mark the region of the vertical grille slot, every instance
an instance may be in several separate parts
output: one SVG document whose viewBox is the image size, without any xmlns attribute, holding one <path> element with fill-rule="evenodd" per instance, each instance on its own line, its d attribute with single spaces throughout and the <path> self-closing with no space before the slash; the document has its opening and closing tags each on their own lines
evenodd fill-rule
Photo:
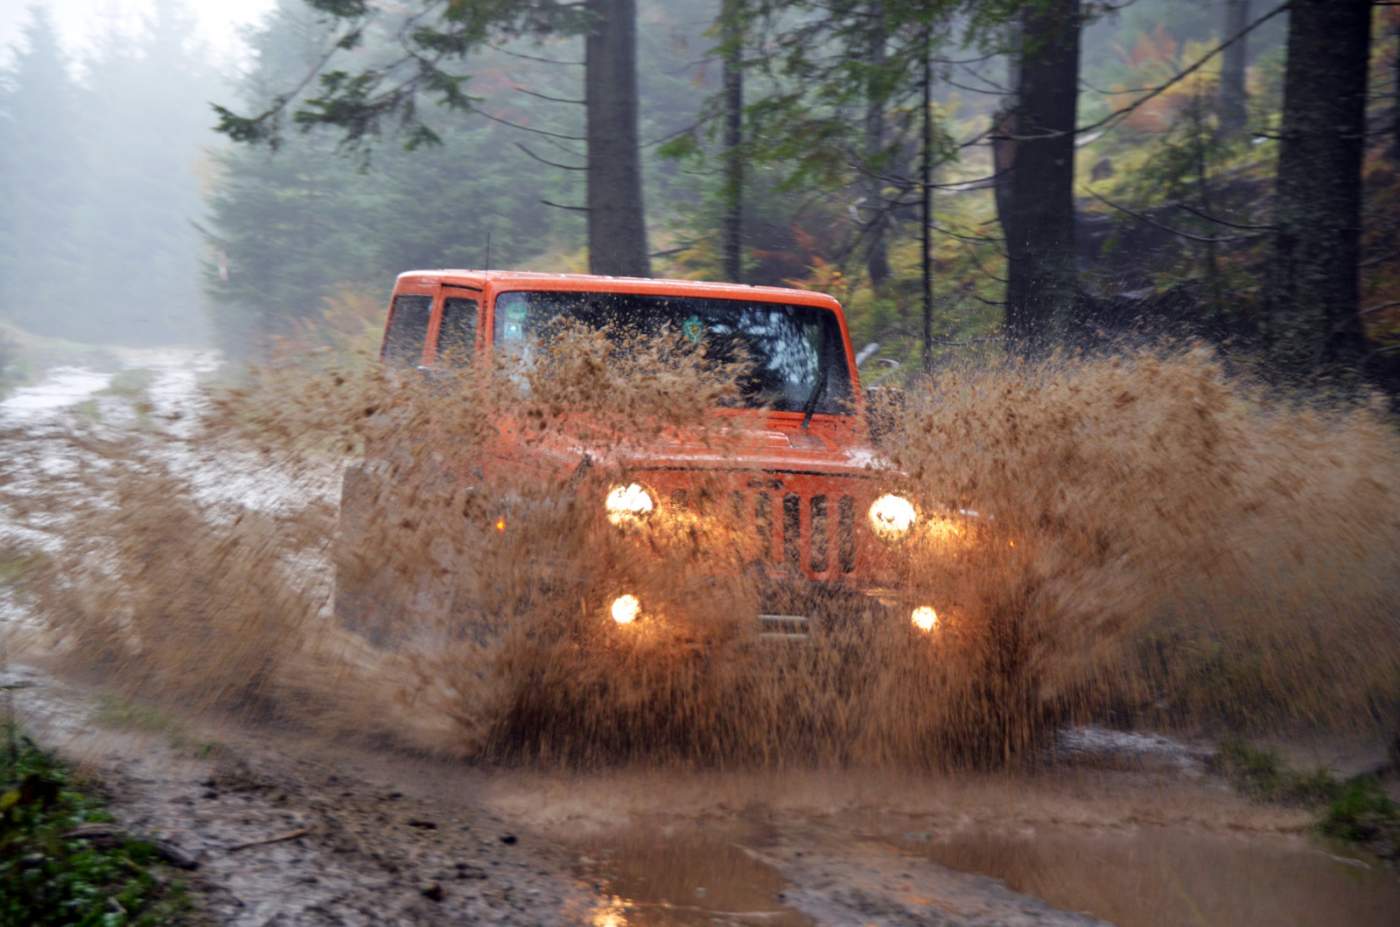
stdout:
<svg viewBox="0 0 1400 927">
<path fill-rule="evenodd" d="M 794 567 L 801 568 L 801 497 L 794 493 L 786 493 L 783 498 L 783 551 L 784 561 Z"/>
<path fill-rule="evenodd" d="M 818 573 L 826 572 L 829 564 L 828 501 L 826 495 L 816 495 L 810 499 L 810 569 Z"/>
<path fill-rule="evenodd" d="M 670 500 L 674 507 L 679 510 L 683 510 L 687 507 L 689 500 L 689 493 L 684 489 L 676 489 L 671 492 Z"/>
<path fill-rule="evenodd" d="M 852 573 L 855 569 L 855 503 L 853 497 L 843 495 L 838 502 L 838 553 L 840 569 L 844 573 Z"/>
<path fill-rule="evenodd" d="M 765 492 L 757 492 L 755 496 L 754 516 L 755 520 L 755 532 L 762 549 L 765 553 L 765 558 L 771 557 L 773 528 L 771 496 Z"/>
</svg>

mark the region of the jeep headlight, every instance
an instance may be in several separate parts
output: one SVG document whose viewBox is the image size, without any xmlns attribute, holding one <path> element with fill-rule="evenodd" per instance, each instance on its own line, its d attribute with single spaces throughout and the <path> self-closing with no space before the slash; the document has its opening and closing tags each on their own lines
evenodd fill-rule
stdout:
<svg viewBox="0 0 1400 927">
<path fill-rule="evenodd" d="M 904 536 L 913 526 L 918 516 L 913 503 L 899 495 L 886 493 L 877 498 L 870 506 L 868 516 L 873 531 L 882 539 L 895 540 Z"/>
<path fill-rule="evenodd" d="M 605 500 L 605 507 L 609 521 L 616 526 L 646 518 L 655 510 L 655 503 L 650 493 L 637 482 L 625 485 L 614 485 L 609 491 Z"/>
</svg>

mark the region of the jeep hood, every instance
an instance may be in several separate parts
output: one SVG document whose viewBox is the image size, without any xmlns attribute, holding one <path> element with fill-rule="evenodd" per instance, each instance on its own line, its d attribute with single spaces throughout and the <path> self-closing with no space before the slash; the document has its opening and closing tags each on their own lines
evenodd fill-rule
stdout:
<svg viewBox="0 0 1400 927">
<path fill-rule="evenodd" d="M 842 419 L 813 420 L 810 428 L 802 429 L 799 416 L 760 416 L 734 415 L 695 431 L 665 428 L 654 431 L 644 430 L 623 435 L 608 434 L 582 421 L 562 423 L 549 434 L 532 442 L 535 451 L 571 469 L 583 460 L 624 470 L 763 470 L 818 473 L 855 477 L 889 469 L 889 464 L 866 443 L 863 430 Z"/>
</svg>

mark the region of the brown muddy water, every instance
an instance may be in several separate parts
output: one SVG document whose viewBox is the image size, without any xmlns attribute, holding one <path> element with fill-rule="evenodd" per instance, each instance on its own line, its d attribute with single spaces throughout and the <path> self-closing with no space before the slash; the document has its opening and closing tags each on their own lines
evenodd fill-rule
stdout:
<svg viewBox="0 0 1400 927">
<path fill-rule="evenodd" d="M 996 879 L 1011 891 L 1043 901 L 1053 908 L 1125 927 L 1235 927 L 1257 925 L 1391 927 L 1400 911 L 1400 880 L 1395 871 L 1369 861 L 1330 853 L 1299 836 L 1221 833 L 1158 826 L 1116 830 L 1052 827 L 1008 833 L 980 831 L 944 836 L 925 833 L 847 835 L 849 844 L 824 851 L 859 856 L 886 877 L 877 888 L 865 866 L 851 866 L 843 892 L 890 898 L 902 909 L 900 918 L 888 921 L 868 902 L 869 923 L 920 923 L 919 914 L 949 913 L 950 896 L 922 881 L 910 863 L 924 860 L 963 873 Z M 794 834 L 684 830 L 669 832 L 644 827 L 591 846 L 580 858 L 580 873 L 593 881 L 603 897 L 592 914 L 594 927 L 693 927 L 716 924 L 769 924 L 787 927 L 842 921 L 813 918 L 791 903 L 797 887 L 766 859 L 776 843 L 794 840 Z M 825 913 L 809 900 L 805 905 L 812 913 Z"/>
<path fill-rule="evenodd" d="M 815 921 L 784 903 L 784 892 L 789 886 L 783 876 L 744 845 L 724 836 L 696 832 L 667 835 L 646 829 L 618 836 L 614 841 L 591 849 L 596 856 L 584 854 L 580 859 L 580 872 L 596 884 L 602 899 L 592 914 L 592 927 L 694 927 L 719 923 L 761 923 L 784 927 L 806 927 Z"/>
<path fill-rule="evenodd" d="M 1012 834 L 980 833 L 902 845 L 905 851 L 960 871 L 982 874 L 1004 881 L 1011 889 L 1041 898 L 1054 907 L 1085 912 L 1123 927 L 1269 925 L 1393 925 L 1400 914 L 1400 881 L 1394 871 L 1366 861 L 1329 854 L 1296 837 L 1204 833 L 1144 827 L 1126 832 L 1047 831 Z"/>
</svg>

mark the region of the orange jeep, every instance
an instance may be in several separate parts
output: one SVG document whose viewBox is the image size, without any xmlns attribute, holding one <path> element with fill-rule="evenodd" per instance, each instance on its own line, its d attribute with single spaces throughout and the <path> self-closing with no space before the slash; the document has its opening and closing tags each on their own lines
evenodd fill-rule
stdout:
<svg viewBox="0 0 1400 927">
<path fill-rule="evenodd" d="M 898 481 L 871 448 L 853 352 L 841 306 L 829 295 L 793 289 L 702 282 L 496 271 L 436 270 L 401 273 L 393 291 L 381 351 L 384 364 L 431 370 L 449 357 L 473 363 L 527 357 L 546 326 L 564 320 L 610 331 L 615 327 L 651 334 L 671 330 L 695 343 L 714 338 L 740 344 L 751 365 L 738 406 L 706 410 L 706 416 L 722 420 L 731 442 L 721 452 L 670 441 L 631 452 L 618 471 L 624 475 L 596 499 L 598 516 L 614 522 L 660 517 L 694 503 L 691 495 L 701 480 L 723 484 L 726 504 L 718 509 L 757 542 L 754 568 L 770 588 L 756 617 L 765 637 L 804 637 L 812 616 L 804 604 L 811 595 L 836 596 L 911 624 L 917 632 L 931 632 L 939 620 L 932 603 L 914 600 L 896 587 L 903 544 L 922 518 L 912 500 L 891 491 Z M 625 625 L 646 614 L 646 603 L 630 591 L 618 590 L 600 605 L 600 618 Z M 342 523 L 352 493 L 348 471 L 342 495 Z"/>
</svg>

